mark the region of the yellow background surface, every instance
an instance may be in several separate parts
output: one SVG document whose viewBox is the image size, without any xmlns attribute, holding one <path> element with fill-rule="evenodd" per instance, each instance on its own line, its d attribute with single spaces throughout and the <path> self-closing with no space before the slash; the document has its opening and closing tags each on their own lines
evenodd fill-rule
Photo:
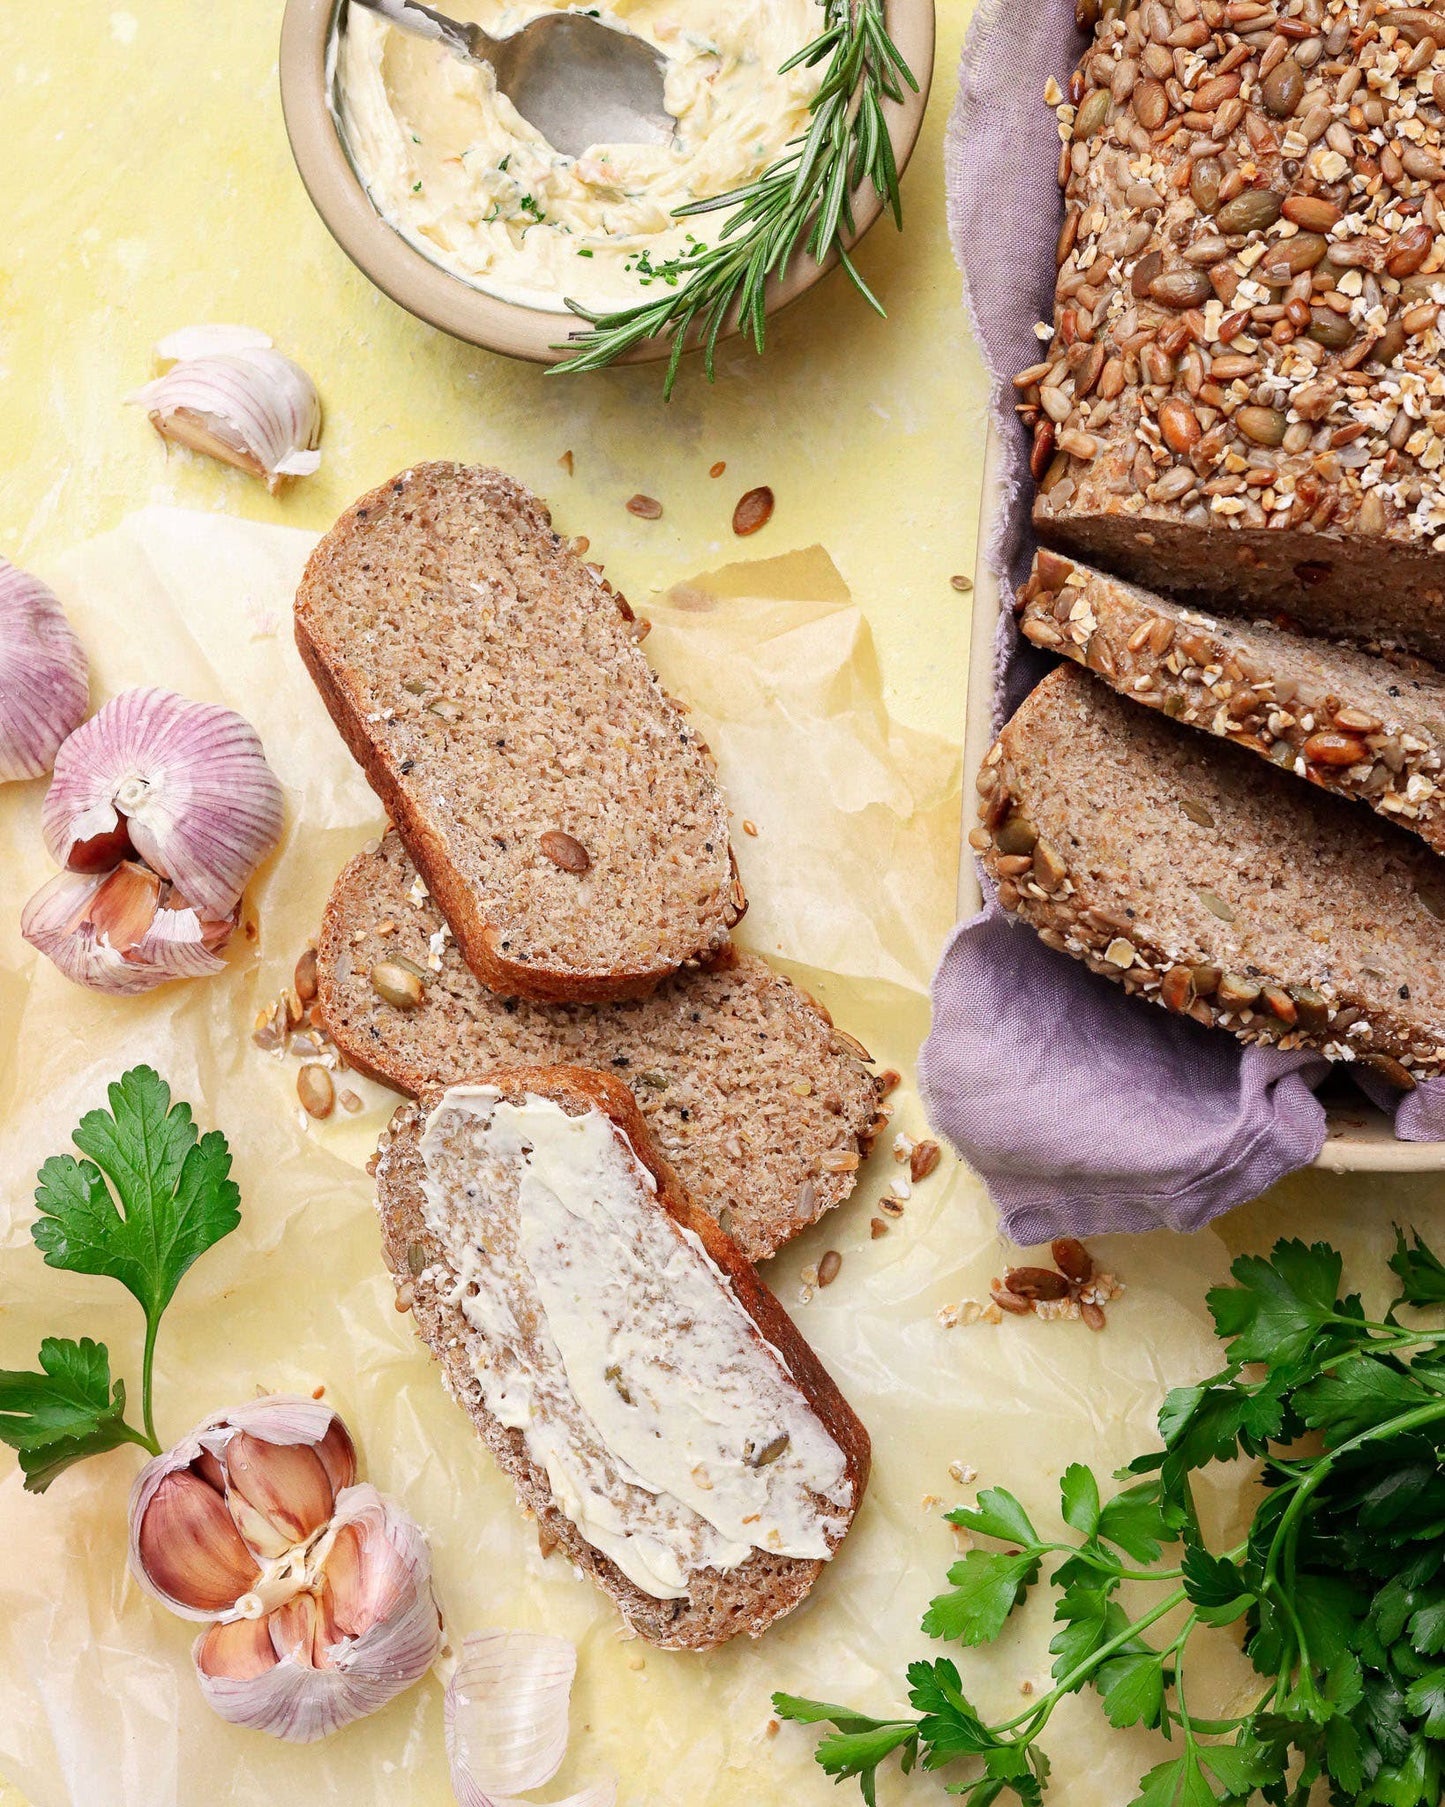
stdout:
<svg viewBox="0 0 1445 1807">
<path fill-rule="evenodd" d="M 43 573 L 59 553 L 156 501 L 320 530 L 360 491 L 410 462 L 432 455 L 497 462 L 549 497 L 562 530 L 587 534 L 609 573 L 640 607 L 677 580 L 735 558 L 823 544 L 870 622 L 891 710 L 903 723 L 960 738 L 969 608 L 947 579 L 973 567 L 986 397 L 981 365 L 967 338 L 944 222 L 940 143 L 968 4 L 942 0 L 935 95 L 905 190 L 906 234 L 879 226 L 859 260 L 892 318 L 878 322 L 837 274 L 774 327 L 766 361 L 729 347 L 713 390 L 692 369 L 664 408 L 655 368 L 562 379 L 455 344 L 397 310 L 351 268 L 314 216 L 289 161 L 276 92 L 274 0 L 143 0 L 36 7 L 0 7 L 0 214 L 1 552 Z M 903 1486 L 913 1429 L 968 1391 L 971 1416 L 959 1425 L 960 1455 L 989 1444 L 988 1480 L 1017 1485 L 1022 1469 L 1094 1454 L 1104 1470 L 1146 1438 L 1161 1387 L 1208 1358 L 1198 1295 L 1233 1253 L 1289 1228 L 1342 1240 L 1352 1258 L 1381 1255 L 1391 1215 L 1437 1228 L 1438 1179 L 1379 1183 L 1305 1174 L 1191 1243 L 1159 1236 L 1107 1250 L 1132 1287 L 1105 1339 L 1062 1340 L 1059 1327 L 1013 1325 L 1009 1339 L 930 1341 L 926 1299 L 898 1370 L 900 1415 L 879 1439 Z M 276 499 L 242 476 L 164 449 L 123 396 L 150 375 L 150 344 L 169 329 L 210 319 L 258 325 L 317 376 L 327 411 L 321 473 Z M 981 1190 L 962 1175 L 949 1191 L 957 1229 L 930 1220 L 929 1234 L 960 1251 L 982 1289 L 1000 1260 Z M 1121 1770 L 1101 1784 L 1078 1758 L 1049 1798 L 1070 1807 L 1118 1807 Z M 778 495 L 773 523 L 743 548 L 728 530 L 735 498 L 762 482 Z M 1131 1381 L 1102 1408 L 1113 1336 L 1128 1340 Z M 1059 1716 L 1082 1755 L 1099 1729 L 1095 1705 Z M 637 490 L 664 502 L 660 521 L 636 521 L 622 505 Z M 0 1326 L 22 1280 L 13 1248 L 0 1294 Z M 27 1265 L 22 1281 L 31 1313 L 50 1277 Z M 942 1798 L 937 1783 L 919 1779 L 887 1800 Z M 920 1241 L 910 1282 L 923 1297 L 929 1258 Z M 815 1776 L 808 1800 L 847 1799 Z M 380 1776 L 375 1800 L 409 1798 Z M 936 1571 L 948 1557 L 935 1522 Z"/>
</svg>

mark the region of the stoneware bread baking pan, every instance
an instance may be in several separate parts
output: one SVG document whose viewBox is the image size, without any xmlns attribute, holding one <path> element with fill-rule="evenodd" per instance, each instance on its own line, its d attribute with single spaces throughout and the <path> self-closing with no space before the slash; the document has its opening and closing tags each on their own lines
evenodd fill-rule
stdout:
<svg viewBox="0 0 1445 1807">
<path fill-rule="evenodd" d="M 374 284 L 406 310 L 463 341 L 538 363 L 559 363 L 568 353 L 559 347 L 571 323 L 568 315 L 487 294 L 429 260 L 380 216 L 353 168 L 331 107 L 331 41 L 346 0 L 287 0 L 282 26 L 279 66 L 282 105 L 293 157 L 312 202 L 337 243 Z M 889 33 L 920 84 L 901 105 L 887 104 L 890 139 L 900 174 L 909 161 L 923 121 L 933 66 L 935 27 L 933 0 L 891 0 L 886 10 Z M 769 316 L 789 305 L 821 279 L 836 259 L 821 263 L 799 254 L 782 277 L 770 283 Z M 883 204 L 870 187 L 855 197 L 856 227 L 848 245 L 860 240 L 879 218 Z M 653 339 L 635 347 L 619 361 L 644 362 L 671 354 L 671 342 Z"/>
<path fill-rule="evenodd" d="M 976 800 L 971 780 L 993 742 L 994 645 L 1001 611 L 1006 601 L 985 556 L 985 549 L 1000 506 L 1001 458 L 997 438 L 991 435 L 986 453 L 979 545 L 974 591 L 965 733 L 965 792 L 962 852 L 959 871 L 958 904 L 960 918 L 971 916 L 983 906 L 976 860 L 967 843 L 967 833 L 976 823 Z M 1331 1171 L 1415 1173 L 1445 1170 L 1445 1142 L 1408 1142 L 1395 1139 L 1391 1121 L 1352 1089 L 1331 1082 L 1327 1093 L 1328 1125 L 1326 1140 L 1315 1165 Z"/>
</svg>

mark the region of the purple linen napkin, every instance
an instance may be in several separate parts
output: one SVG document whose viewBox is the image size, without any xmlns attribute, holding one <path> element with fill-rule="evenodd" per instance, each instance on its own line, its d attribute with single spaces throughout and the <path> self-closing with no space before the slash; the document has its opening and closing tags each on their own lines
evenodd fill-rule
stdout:
<svg viewBox="0 0 1445 1807">
<path fill-rule="evenodd" d="M 1053 952 L 992 903 L 954 932 L 934 980 L 933 1025 L 920 1060 L 920 1084 L 930 1120 L 984 1179 L 1008 1237 L 1025 1245 L 1069 1234 L 1197 1228 L 1315 1158 L 1325 1139 L 1325 1111 L 1312 1092 L 1330 1066 L 1317 1054 L 1252 1047 L 1135 1001 L 1067 956 Z M 998 511 L 984 553 L 1007 593 L 1023 582 L 1033 553 L 1027 437 L 1013 412 L 1012 374 L 1039 358 L 1035 322 L 1052 318 L 1056 236 L 1062 215 L 1056 122 L 1041 96 L 1050 74 L 1064 85 L 1083 47 L 1068 0 L 1019 7 L 1013 0 L 981 0 L 966 41 L 945 150 L 950 232 L 966 282 L 965 306 L 993 381 L 990 427 L 1005 458 Z M 1052 662 L 1022 641 L 1006 609 L 995 647 L 995 723 L 1006 719 Z M 1376 1081 L 1363 1086 L 1377 1104 L 1395 1111 L 1395 1134 L 1406 1141 L 1445 1138 L 1445 1078 L 1425 1083 L 1402 1101 Z"/>
</svg>

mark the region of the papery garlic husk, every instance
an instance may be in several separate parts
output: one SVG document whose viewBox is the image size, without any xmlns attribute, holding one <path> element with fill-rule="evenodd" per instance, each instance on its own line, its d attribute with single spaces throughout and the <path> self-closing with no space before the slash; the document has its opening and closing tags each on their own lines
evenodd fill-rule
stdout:
<svg viewBox="0 0 1445 1807">
<path fill-rule="evenodd" d="M 203 917 L 187 903 L 177 888 L 135 861 L 124 862 L 107 873 L 60 873 L 30 899 L 21 915 L 23 938 L 53 961 L 66 977 L 86 988 L 113 995 L 139 995 L 171 980 L 204 977 L 225 969 L 220 954 L 236 926 L 237 910 L 222 918 Z"/>
<path fill-rule="evenodd" d="M 355 1483 L 357 1468 L 354 1444 L 339 1414 L 321 1401 L 277 1394 L 212 1414 L 176 1445 L 146 1465 L 133 1484 L 129 1507 L 131 1568 L 141 1586 L 180 1616 L 203 1620 L 232 1609 L 250 1585 L 219 1609 L 172 1578 L 161 1579 L 142 1555 L 150 1540 L 145 1528 L 152 1501 L 167 1478 L 183 1472 L 205 1482 L 226 1509 L 259 1569 L 293 1546 L 285 1532 L 299 1517 L 308 1538 L 331 1519 L 335 1498 Z M 273 1520 L 267 1516 L 273 1488 L 290 1477 L 297 1499 Z M 274 1445 L 279 1459 L 271 1478 L 262 1473 L 263 1444 Z M 294 1486 L 295 1457 L 305 1457 L 312 1469 L 302 1488 Z M 237 1475 L 231 1476 L 227 1452 L 238 1438 L 243 1439 Z"/>
<path fill-rule="evenodd" d="M 291 1742 L 310 1743 L 380 1708 L 418 1681 L 433 1665 L 441 1644 L 441 1619 L 430 1587 L 430 1549 L 422 1531 L 394 1504 L 365 1483 L 339 1493 L 333 1518 L 305 1565 L 307 1585 L 264 1615 L 274 1655 L 268 1665 L 262 1640 L 232 1628 L 248 1615 L 245 1604 L 198 1639 L 192 1651 L 199 1682 L 207 1702 L 226 1720 Z"/>
<path fill-rule="evenodd" d="M 164 372 L 126 399 L 146 408 L 150 421 L 162 437 L 221 460 L 263 480 L 273 493 L 289 478 L 313 474 L 320 462 L 321 404 L 313 381 L 305 371 L 274 348 L 268 336 L 247 327 L 218 325 L 183 328 L 159 342 L 154 350 Z"/>
<path fill-rule="evenodd" d="M 123 859 L 131 849 L 160 876 L 170 880 L 201 917 L 217 922 L 231 915 L 256 867 L 279 839 L 283 822 L 282 794 L 254 729 L 238 714 L 216 705 L 191 701 L 161 688 L 128 690 L 110 701 L 62 744 L 43 807 L 42 826 L 47 847 L 59 865 L 86 871 Z"/>
<path fill-rule="evenodd" d="M 445 1691 L 444 1730 L 452 1783 L 459 1807 L 525 1807 L 516 1794 L 545 1785 L 559 1769 L 567 1749 L 570 1693 L 578 1659 L 574 1646 L 563 1638 L 528 1632 L 491 1631 L 465 1636 L 457 1663 Z M 553 1807 L 615 1807 L 616 1787 L 610 1780 L 576 1793 Z"/>
<path fill-rule="evenodd" d="M 87 655 L 52 591 L 35 577 L 0 558 L 0 783 L 36 777 L 51 769 L 60 744 L 82 723 L 88 708 L 89 684 Z"/>
</svg>

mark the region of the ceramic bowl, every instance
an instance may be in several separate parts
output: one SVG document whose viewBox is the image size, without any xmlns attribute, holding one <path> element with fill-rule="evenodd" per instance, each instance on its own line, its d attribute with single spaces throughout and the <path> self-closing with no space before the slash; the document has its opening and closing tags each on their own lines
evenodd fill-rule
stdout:
<svg viewBox="0 0 1445 1807">
<path fill-rule="evenodd" d="M 294 159 L 312 202 L 338 244 L 372 282 L 407 311 L 464 341 L 508 355 L 553 364 L 568 354 L 556 348 L 571 324 L 567 315 L 486 294 L 431 261 L 381 218 L 354 170 L 329 103 L 328 49 L 337 16 L 347 0 L 287 0 L 283 20 L 279 64 L 283 112 Z M 889 31 L 919 82 L 919 92 L 887 108 L 894 154 L 901 173 L 912 152 L 922 123 L 934 59 L 934 0 L 888 0 Z M 806 293 L 831 267 L 801 256 L 794 259 L 784 279 L 771 283 L 767 309 L 770 316 Z M 869 189 L 857 198 L 855 241 L 867 232 L 883 211 L 878 197 Z M 655 339 L 634 348 L 624 361 L 639 362 L 670 355 L 670 343 Z"/>
</svg>

